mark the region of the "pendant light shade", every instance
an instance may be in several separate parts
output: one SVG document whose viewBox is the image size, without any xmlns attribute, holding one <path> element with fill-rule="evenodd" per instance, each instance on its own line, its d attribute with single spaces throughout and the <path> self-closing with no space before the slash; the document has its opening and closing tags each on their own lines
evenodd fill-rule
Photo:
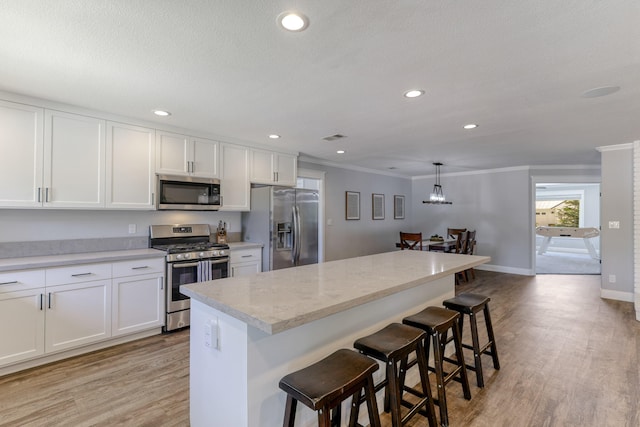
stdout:
<svg viewBox="0 0 640 427">
<path fill-rule="evenodd" d="M 443 192 L 442 187 L 440 184 L 440 168 L 442 165 L 442 163 L 437 162 L 433 163 L 436 168 L 436 181 L 433 187 L 433 189 L 429 197 L 429 200 L 424 200 L 423 203 L 430 204 L 452 204 L 452 202 L 446 200 L 445 196 Z"/>
</svg>

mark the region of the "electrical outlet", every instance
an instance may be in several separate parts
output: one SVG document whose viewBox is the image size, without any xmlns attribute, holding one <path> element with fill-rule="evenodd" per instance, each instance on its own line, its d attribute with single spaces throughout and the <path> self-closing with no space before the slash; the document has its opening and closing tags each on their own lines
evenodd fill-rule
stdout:
<svg viewBox="0 0 640 427">
<path fill-rule="evenodd" d="M 219 323 L 217 318 L 205 322 L 204 329 L 204 346 L 209 349 L 221 350 L 220 335 Z"/>
<path fill-rule="evenodd" d="M 616 283 L 616 275 L 612 274 L 610 274 L 609 277 L 609 282 L 612 283 Z"/>
<path fill-rule="evenodd" d="M 136 224 L 129 224 L 128 227 L 128 233 L 131 234 L 135 234 L 136 232 Z"/>
</svg>

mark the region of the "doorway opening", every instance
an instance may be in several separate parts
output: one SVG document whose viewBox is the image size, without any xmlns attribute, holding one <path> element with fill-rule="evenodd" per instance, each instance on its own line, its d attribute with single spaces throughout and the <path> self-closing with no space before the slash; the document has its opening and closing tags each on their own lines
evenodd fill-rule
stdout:
<svg viewBox="0 0 640 427">
<path fill-rule="evenodd" d="M 600 183 L 535 183 L 535 274 L 601 274 L 600 253 Z"/>
</svg>

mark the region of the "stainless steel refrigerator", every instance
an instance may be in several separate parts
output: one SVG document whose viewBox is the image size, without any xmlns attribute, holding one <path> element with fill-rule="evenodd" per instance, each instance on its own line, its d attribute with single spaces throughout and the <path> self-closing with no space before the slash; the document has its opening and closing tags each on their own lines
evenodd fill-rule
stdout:
<svg viewBox="0 0 640 427">
<path fill-rule="evenodd" d="M 275 270 L 294 266 L 318 263 L 318 211 L 319 199 L 317 190 L 296 189 L 285 187 L 267 186 L 251 188 L 251 211 L 242 213 L 242 225 L 243 239 L 247 241 L 264 243 L 263 256 L 263 271 Z"/>
</svg>

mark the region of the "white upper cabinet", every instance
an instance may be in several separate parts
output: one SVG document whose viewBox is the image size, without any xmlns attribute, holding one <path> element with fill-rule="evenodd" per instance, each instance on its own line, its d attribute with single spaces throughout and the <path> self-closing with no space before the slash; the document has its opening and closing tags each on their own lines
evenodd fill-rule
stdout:
<svg viewBox="0 0 640 427">
<path fill-rule="evenodd" d="M 250 210 L 250 193 L 249 170 L 249 148 L 230 144 L 220 143 L 220 173 L 222 201 L 222 206 L 220 210 L 233 211 L 246 211 Z"/>
<path fill-rule="evenodd" d="M 43 126 L 44 109 L 10 102 L 0 101 L 0 206 L 25 207 L 41 206 L 42 202 L 38 199 L 39 191 L 42 192 L 42 168 L 44 151 Z"/>
<path fill-rule="evenodd" d="M 251 149 L 251 182 L 262 184 L 273 184 L 285 186 L 295 186 L 297 179 L 297 157 L 293 155 L 273 152 L 264 150 Z"/>
<path fill-rule="evenodd" d="M 161 174 L 178 175 L 188 175 L 202 177 L 218 177 L 218 143 L 214 141 L 186 136 L 158 130 L 156 138 L 156 172 Z"/>
<path fill-rule="evenodd" d="M 154 209 L 155 170 L 155 130 L 147 128 L 112 122 L 107 122 L 106 163 L 106 207 L 117 209 Z"/>
<path fill-rule="evenodd" d="M 219 163 L 218 154 L 219 147 L 218 142 L 200 138 L 192 138 L 191 142 L 193 149 L 192 169 L 191 174 L 195 176 L 202 177 L 217 178 L 219 177 L 218 164 Z"/>
<path fill-rule="evenodd" d="M 43 205 L 48 207 L 81 208 L 95 208 L 104 207 L 105 199 L 105 121 L 91 117 L 49 110 L 45 110 L 45 129 L 44 133 L 45 145 L 43 175 Z"/>
</svg>

